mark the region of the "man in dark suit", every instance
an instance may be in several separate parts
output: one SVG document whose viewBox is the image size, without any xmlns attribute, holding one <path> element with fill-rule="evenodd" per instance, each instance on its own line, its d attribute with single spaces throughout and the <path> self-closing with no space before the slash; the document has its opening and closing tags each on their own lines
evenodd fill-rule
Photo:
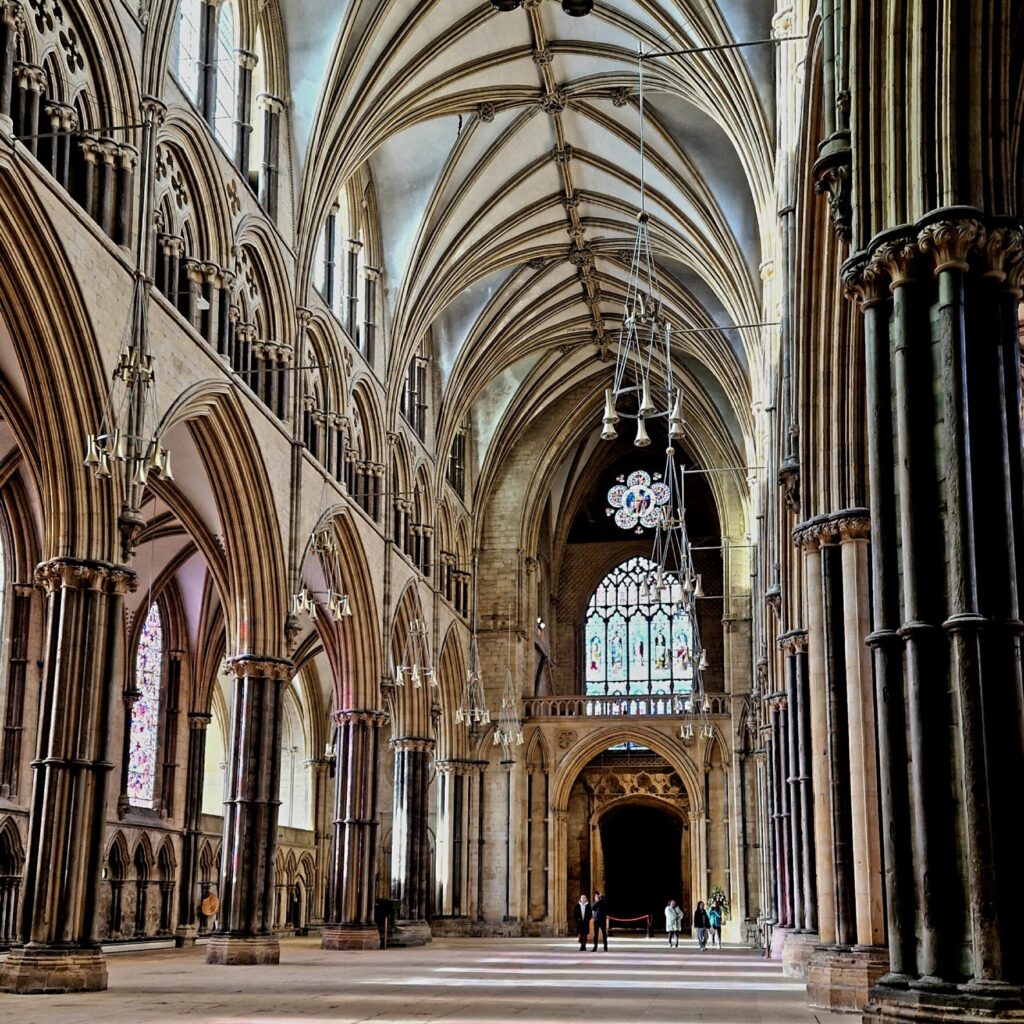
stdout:
<svg viewBox="0 0 1024 1024">
<path fill-rule="evenodd" d="M 602 893 L 596 891 L 592 908 L 593 934 L 594 934 L 592 951 L 597 951 L 599 934 L 603 936 L 603 950 L 608 952 L 607 921 L 607 909 L 605 900 Z"/>
<path fill-rule="evenodd" d="M 592 910 L 586 894 L 581 894 L 579 901 L 574 907 L 573 916 L 580 945 L 580 951 L 585 951 L 589 932 L 589 925 L 592 918 Z"/>
</svg>

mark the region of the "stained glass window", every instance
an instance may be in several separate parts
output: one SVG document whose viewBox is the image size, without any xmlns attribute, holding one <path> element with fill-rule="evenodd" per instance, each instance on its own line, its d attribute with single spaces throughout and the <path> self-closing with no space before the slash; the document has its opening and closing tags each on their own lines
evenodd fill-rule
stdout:
<svg viewBox="0 0 1024 1024">
<path fill-rule="evenodd" d="M 662 519 L 664 508 L 669 499 L 669 489 L 658 473 L 653 477 L 645 471 L 637 470 L 626 476 L 619 475 L 616 483 L 607 493 L 609 505 L 605 510 L 609 517 L 614 516 L 614 521 L 621 530 L 632 530 L 641 535 L 644 527 L 655 528 Z"/>
<path fill-rule="evenodd" d="M 156 774 L 159 718 L 164 647 L 162 621 L 155 601 L 150 607 L 142 629 L 135 660 L 135 686 L 140 694 L 133 706 L 130 731 L 128 785 L 129 803 L 134 806 L 152 807 Z"/>
<path fill-rule="evenodd" d="M 591 597 L 585 623 L 584 679 L 587 696 L 638 696 L 686 693 L 692 689 L 693 667 L 691 655 L 693 630 L 690 615 L 680 608 L 682 594 L 663 592 L 660 598 L 653 589 L 648 600 L 641 594 L 645 581 L 656 568 L 647 558 L 634 557 L 620 564 L 603 579 Z"/>
</svg>

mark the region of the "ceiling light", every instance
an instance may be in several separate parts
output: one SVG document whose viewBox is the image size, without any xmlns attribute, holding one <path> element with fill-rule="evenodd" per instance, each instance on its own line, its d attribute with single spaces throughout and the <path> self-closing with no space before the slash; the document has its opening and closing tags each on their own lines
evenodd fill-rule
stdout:
<svg viewBox="0 0 1024 1024">
<path fill-rule="evenodd" d="M 492 7 L 501 12 L 511 12 L 521 7 L 521 0 L 491 0 Z"/>
<path fill-rule="evenodd" d="M 575 17 L 581 17 L 591 13 L 594 6 L 594 0 L 562 0 L 562 7 L 564 12 L 569 15 Z"/>
</svg>

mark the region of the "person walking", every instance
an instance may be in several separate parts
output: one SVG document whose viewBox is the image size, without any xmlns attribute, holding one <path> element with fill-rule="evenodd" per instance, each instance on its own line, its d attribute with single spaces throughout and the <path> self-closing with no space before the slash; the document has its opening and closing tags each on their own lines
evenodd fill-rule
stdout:
<svg viewBox="0 0 1024 1024">
<path fill-rule="evenodd" d="M 574 906 L 573 916 L 581 951 L 585 951 L 589 932 L 589 927 L 592 916 L 592 910 L 586 894 L 581 894 L 578 903 Z"/>
<path fill-rule="evenodd" d="M 670 900 L 664 911 L 669 947 L 679 948 L 679 934 L 682 924 L 682 911 L 676 904 L 676 900 Z"/>
<path fill-rule="evenodd" d="M 603 950 L 608 952 L 607 917 L 607 907 L 603 893 L 595 892 L 592 908 L 593 934 L 593 944 L 592 951 L 597 951 L 599 933 L 603 936 Z"/>
<path fill-rule="evenodd" d="M 722 926 L 725 922 L 725 905 L 718 898 L 711 906 L 708 915 L 711 920 L 711 928 L 712 946 L 718 939 L 718 948 L 722 949 Z"/>
<path fill-rule="evenodd" d="M 722 945 L 722 927 L 724 912 L 722 905 L 719 900 L 715 900 L 712 905 L 708 913 L 710 924 L 710 929 L 711 945 L 715 946 L 717 941 L 718 948 L 721 949 Z"/>
<path fill-rule="evenodd" d="M 701 950 L 706 950 L 710 925 L 710 921 L 709 916 L 703 901 L 699 901 L 693 917 L 693 924 L 697 934 L 698 945 Z"/>
</svg>

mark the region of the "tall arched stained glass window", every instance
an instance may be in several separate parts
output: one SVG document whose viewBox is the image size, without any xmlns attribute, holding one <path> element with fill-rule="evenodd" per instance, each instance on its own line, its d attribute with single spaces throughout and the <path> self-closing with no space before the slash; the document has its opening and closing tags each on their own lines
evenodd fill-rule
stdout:
<svg viewBox="0 0 1024 1024">
<path fill-rule="evenodd" d="M 672 593 L 668 587 L 659 596 L 652 587 L 648 600 L 641 597 L 644 582 L 656 568 L 649 559 L 634 557 L 620 564 L 603 579 L 591 597 L 585 621 L 584 677 L 586 696 L 636 696 L 686 693 L 692 689 L 692 622 L 689 614 L 681 609 L 681 593 Z"/>
<path fill-rule="evenodd" d="M 132 806 L 152 807 L 155 787 L 164 645 L 162 621 L 158 607 L 155 601 L 150 607 L 142 629 L 135 660 L 135 685 L 140 694 L 133 706 L 130 731 L 128 785 L 129 801 Z"/>
</svg>

